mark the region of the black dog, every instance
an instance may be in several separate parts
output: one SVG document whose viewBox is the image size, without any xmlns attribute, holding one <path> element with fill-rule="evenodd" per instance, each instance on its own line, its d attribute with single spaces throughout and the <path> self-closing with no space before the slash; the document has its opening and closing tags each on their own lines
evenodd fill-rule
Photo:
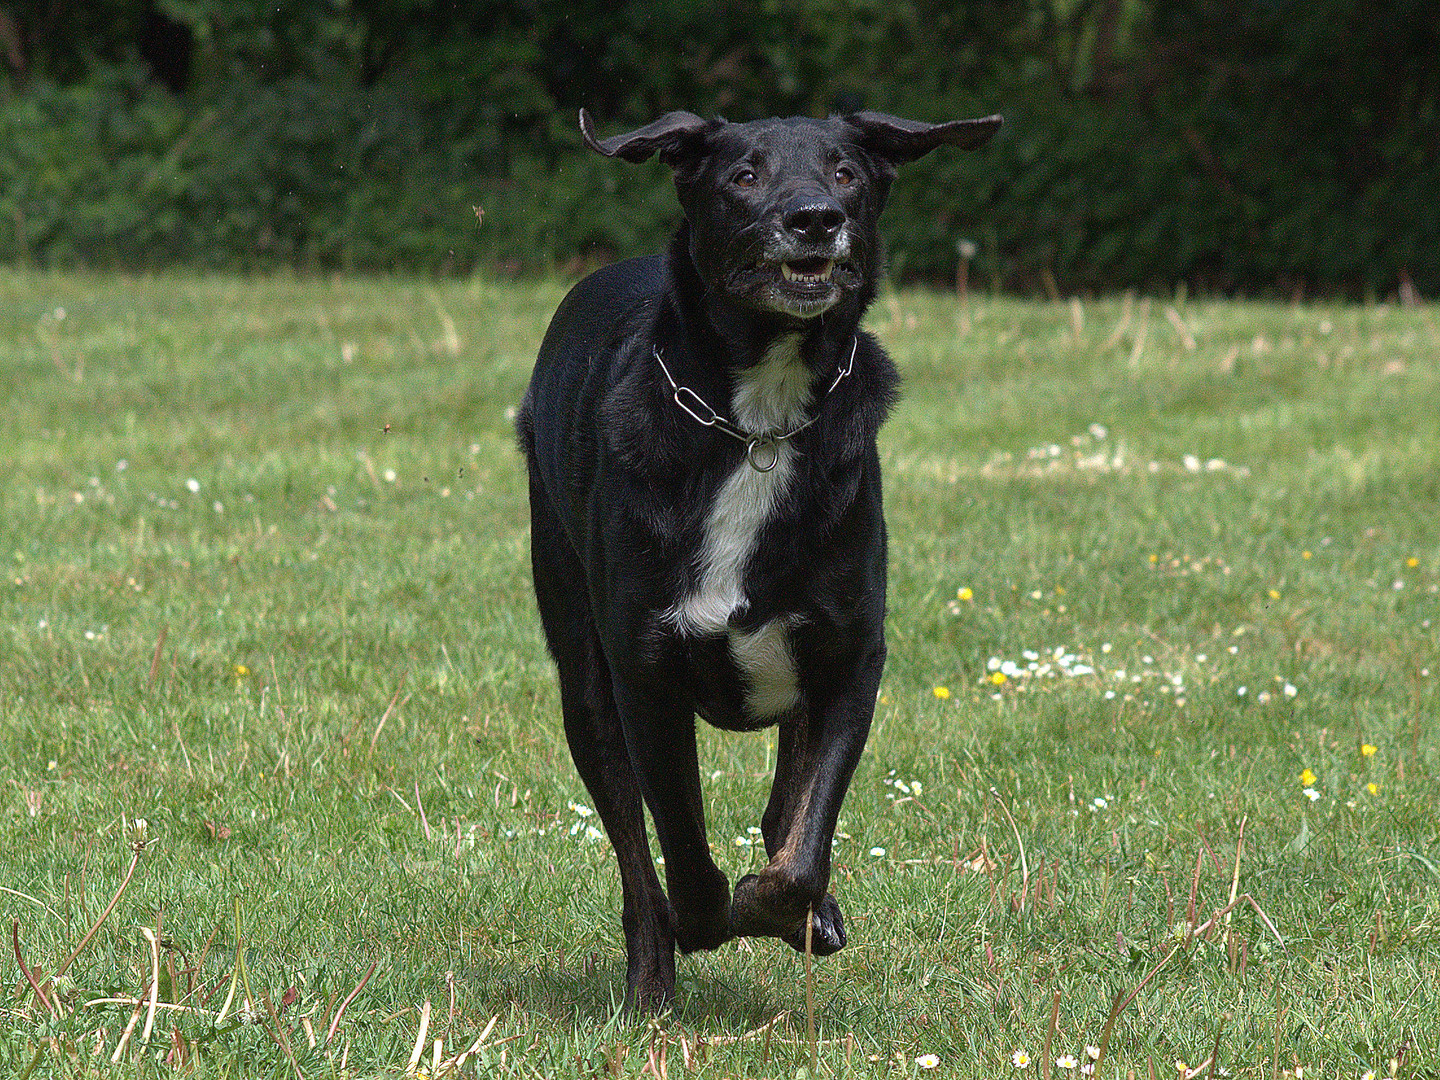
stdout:
<svg viewBox="0 0 1440 1080">
<path fill-rule="evenodd" d="M 827 892 L 836 819 L 870 727 L 885 655 L 886 542 L 875 436 L 896 397 L 897 373 L 879 344 L 858 326 L 875 292 L 880 257 L 876 226 L 897 166 L 943 145 L 977 148 L 1000 126 L 1000 117 L 927 125 L 869 112 L 821 121 L 800 118 L 733 124 L 676 111 L 635 132 L 598 141 L 583 110 L 580 131 L 591 150 L 636 163 L 658 154 L 673 170 L 684 219 L 666 255 L 623 261 L 586 277 L 560 304 L 545 337 L 517 425 L 529 468 L 534 584 L 544 631 L 559 672 L 565 730 L 573 758 L 613 844 L 622 876 L 628 1008 L 659 1009 L 674 995 L 675 950 L 711 949 L 736 936 L 776 936 L 803 951 L 809 911 L 813 953 L 830 954 L 846 943 L 839 906 Z M 761 823 L 769 864 L 730 887 L 707 848 L 694 723 L 695 714 L 729 731 L 780 725 L 775 777 Z M 665 859 L 668 898 L 655 875 L 641 802 L 649 809 Z"/>
</svg>

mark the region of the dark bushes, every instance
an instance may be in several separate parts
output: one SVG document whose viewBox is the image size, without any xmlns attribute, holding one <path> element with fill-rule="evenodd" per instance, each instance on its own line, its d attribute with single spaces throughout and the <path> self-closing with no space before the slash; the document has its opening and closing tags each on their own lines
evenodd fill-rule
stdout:
<svg viewBox="0 0 1440 1080">
<path fill-rule="evenodd" d="M 0 259 L 46 265 L 348 268 L 462 272 L 481 264 L 544 269 L 656 249 L 676 213 L 663 167 L 623 168 L 581 153 L 574 113 L 584 103 L 610 132 L 676 107 L 742 117 L 872 107 L 928 119 L 1003 111 L 1009 123 L 982 155 L 934 154 L 905 175 L 887 215 L 893 269 L 906 276 L 951 281 L 961 239 L 976 245 L 970 280 L 1010 288 L 1080 290 L 1191 285 L 1214 291 L 1387 293 L 1407 279 L 1423 293 L 1440 291 L 1440 31 L 1429 4 L 1214 0 L 1011 0 L 990 4 L 812 2 L 792 5 L 445 3 L 440 0 L 314 0 L 281 6 L 250 0 L 62 5 L 0 2 Z"/>
</svg>

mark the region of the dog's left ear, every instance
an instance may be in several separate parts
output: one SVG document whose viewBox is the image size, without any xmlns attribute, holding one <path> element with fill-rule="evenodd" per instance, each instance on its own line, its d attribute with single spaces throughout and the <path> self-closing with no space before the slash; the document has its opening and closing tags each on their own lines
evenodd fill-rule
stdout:
<svg viewBox="0 0 1440 1080">
<path fill-rule="evenodd" d="M 650 124 L 629 133 L 600 140 L 595 135 L 593 121 L 583 107 L 578 115 L 582 137 L 587 147 L 607 157 L 618 157 L 633 164 L 643 162 L 658 153 L 662 162 L 673 167 L 681 163 L 697 146 L 701 137 L 721 126 L 719 121 L 708 121 L 692 113 L 681 111 L 670 112 Z"/>
<path fill-rule="evenodd" d="M 942 144 L 968 150 L 982 147 L 1002 125 L 1004 119 L 1000 115 L 935 124 L 912 121 L 876 112 L 865 111 L 847 115 L 843 119 L 859 132 L 858 144 L 867 151 L 897 166 L 916 160 Z"/>
</svg>

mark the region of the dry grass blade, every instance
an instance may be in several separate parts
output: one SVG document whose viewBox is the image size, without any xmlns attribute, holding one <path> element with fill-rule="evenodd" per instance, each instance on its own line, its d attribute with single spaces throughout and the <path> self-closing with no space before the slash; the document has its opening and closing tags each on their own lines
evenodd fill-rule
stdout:
<svg viewBox="0 0 1440 1080">
<path fill-rule="evenodd" d="M 55 972 L 54 979 L 63 976 L 111 914 L 130 882 L 147 845 L 141 841 L 136 841 L 132 846 L 132 859 L 115 894 L 101 914 L 72 952 L 68 955 Z"/>
<path fill-rule="evenodd" d="M 1058 1015 L 1062 994 L 1061 990 L 1057 989 L 1053 992 L 1052 1007 L 1042 1052 L 1041 1069 L 1043 1080 L 1050 1080 L 1053 1060 L 1051 1056 L 1054 1036 L 1058 1021 Z"/>
<path fill-rule="evenodd" d="M 481 1033 L 468 1048 L 454 1059 L 454 1073 L 459 1074 L 470 1057 L 476 1055 L 498 1022 L 499 1013 L 493 1015 Z"/>
<path fill-rule="evenodd" d="M 1234 908 L 1238 907 L 1242 902 L 1250 904 L 1282 949 L 1286 949 L 1285 942 L 1268 916 L 1250 894 L 1242 894 L 1215 914 L 1204 923 L 1194 928 L 1193 935 L 1198 936 L 1203 935 L 1215 926 L 1222 916 L 1227 918 Z"/>
<path fill-rule="evenodd" d="M 98 1008 L 109 1005 L 118 1005 L 148 1007 L 148 991 L 146 996 L 140 997 L 120 995 L 116 996 L 88 998 L 81 1004 L 81 1008 Z M 212 1017 L 216 1015 L 196 1006 L 159 1001 L 155 1007 L 159 1010 L 181 1013 L 197 1017 Z"/>
<path fill-rule="evenodd" d="M 118 1064 L 123 1056 L 132 1034 L 138 1023 L 144 1007 L 143 1001 L 138 1001 L 132 1011 L 127 1025 L 110 1058 L 110 1064 Z"/>
<path fill-rule="evenodd" d="M 156 680 L 159 666 L 168 632 L 168 625 L 162 625 L 154 648 L 145 688 L 147 695 L 151 690 Z"/>
<path fill-rule="evenodd" d="M 1177 310 L 1173 307 L 1167 307 L 1165 315 L 1179 337 L 1183 346 L 1187 352 L 1194 352 L 1197 346 L 1196 340 Z"/>
<path fill-rule="evenodd" d="M 0 885 L 0 893 L 8 894 L 27 901 L 41 908 L 62 923 L 66 921 L 64 917 L 39 899 L 21 891 L 6 886 Z"/>
<path fill-rule="evenodd" d="M 292 1047 L 288 1035 L 280 1023 L 278 1014 L 268 993 L 263 993 L 262 998 L 266 1011 L 271 1023 L 270 1035 L 275 1043 L 281 1050 L 295 1074 L 297 1080 L 304 1080 Z"/>
<path fill-rule="evenodd" d="M 226 997 L 214 1021 L 216 1026 L 223 1024 L 233 1003 L 237 989 L 243 985 L 245 997 L 243 1007 L 248 1010 L 254 1008 L 254 999 L 248 983 L 248 974 L 244 960 L 240 902 L 237 896 L 234 901 L 236 956 Z"/>
<path fill-rule="evenodd" d="M 1016 842 L 1020 859 L 1022 872 L 1022 879 L 1019 894 L 1019 910 L 1024 912 L 1029 885 L 1029 873 L 1027 855 L 1015 821 L 998 790 L 991 786 L 990 792 L 1004 813 L 1011 828 Z"/>
<path fill-rule="evenodd" d="M 400 677 L 396 690 L 382 716 L 378 722 L 370 744 L 370 750 L 373 755 L 382 731 L 396 707 L 408 676 L 408 668 Z M 405 700 L 409 701 L 408 694 Z"/>
<path fill-rule="evenodd" d="M 1229 897 L 1229 903 L 1233 908 L 1238 896 L 1238 887 L 1240 876 L 1241 859 L 1243 852 L 1245 830 L 1249 815 L 1244 815 L 1241 820 L 1238 832 L 1235 860 Z M 1227 948 L 1229 941 L 1230 918 L 1227 911 L 1225 922 L 1226 928 Z"/>
<path fill-rule="evenodd" d="M 25 963 L 22 957 L 19 940 L 19 919 L 14 919 L 12 925 L 12 940 L 13 950 L 20 970 L 24 978 L 40 1002 L 52 1016 L 59 1017 L 60 1013 L 58 1004 L 52 1003 L 45 993 L 35 976 Z"/>
<path fill-rule="evenodd" d="M 142 933 L 150 947 L 151 961 L 151 974 L 149 990 L 147 997 L 147 1015 L 141 1038 L 141 1043 L 148 1043 L 152 1033 L 158 1005 L 160 974 L 159 939 L 157 932 L 143 926 Z"/>
<path fill-rule="evenodd" d="M 420 1018 L 417 1036 L 410 1058 L 405 1069 L 405 1074 L 412 1076 L 417 1074 L 419 1064 L 427 1039 L 432 1009 L 432 1002 L 427 998 L 420 1009 Z"/>
<path fill-rule="evenodd" d="M 368 982 L 373 975 L 378 965 L 378 960 L 372 962 L 370 967 L 348 996 L 341 1002 L 330 1022 L 327 1029 L 325 1040 L 327 1046 L 332 1042 L 341 1019 L 347 1008 Z"/>
<path fill-rule="evenodd" d="M 805 966 L 807 1029 L 807 1039 L 809 1046 L 809 1075 L 812 1080 L 817 1075 L 818 1053 L 814 1020 L 813 980 L 813 905 L 807 906 L 805 936 Z"/>
<path fill-rule="evenodd" d="M 1121 992 L 1117 992 L 1111 1011 L 1104 1026 L 1099 1046 L 1100 1052 L 1095 1061 L 1095 1074 L 1099 1076 L 1101 1064 L 1104 1060 L 1114 1025 L 1119 1016 L 1149 982 L 1175 955 L 1182 947 L 1178 943 L 1168 952 L 1164 958 L 1151 969 L 1130 993 L 1122 998 Z"/>
</svg>

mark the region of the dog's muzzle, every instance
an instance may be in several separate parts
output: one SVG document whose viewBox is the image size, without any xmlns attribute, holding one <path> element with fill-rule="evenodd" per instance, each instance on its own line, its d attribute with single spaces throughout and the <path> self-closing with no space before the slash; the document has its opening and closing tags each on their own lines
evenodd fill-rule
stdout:
<svg viewBox="0 0 1440 1080">
<path fill-rule="evenodd" d="M 842 226 L 828 243 L 801 242 L 794 236 L 779 230 L 764 246 L 752 263 L 735 275 L 736 291 L 747 294 L 757 306 L 794 316 L 808 318 L 821 314 L 835 304 L 845 292 L 859 288 L 862 278 L 859 267 L 850 260 L 851 246 L 848 230 Z"/>
</svg>

